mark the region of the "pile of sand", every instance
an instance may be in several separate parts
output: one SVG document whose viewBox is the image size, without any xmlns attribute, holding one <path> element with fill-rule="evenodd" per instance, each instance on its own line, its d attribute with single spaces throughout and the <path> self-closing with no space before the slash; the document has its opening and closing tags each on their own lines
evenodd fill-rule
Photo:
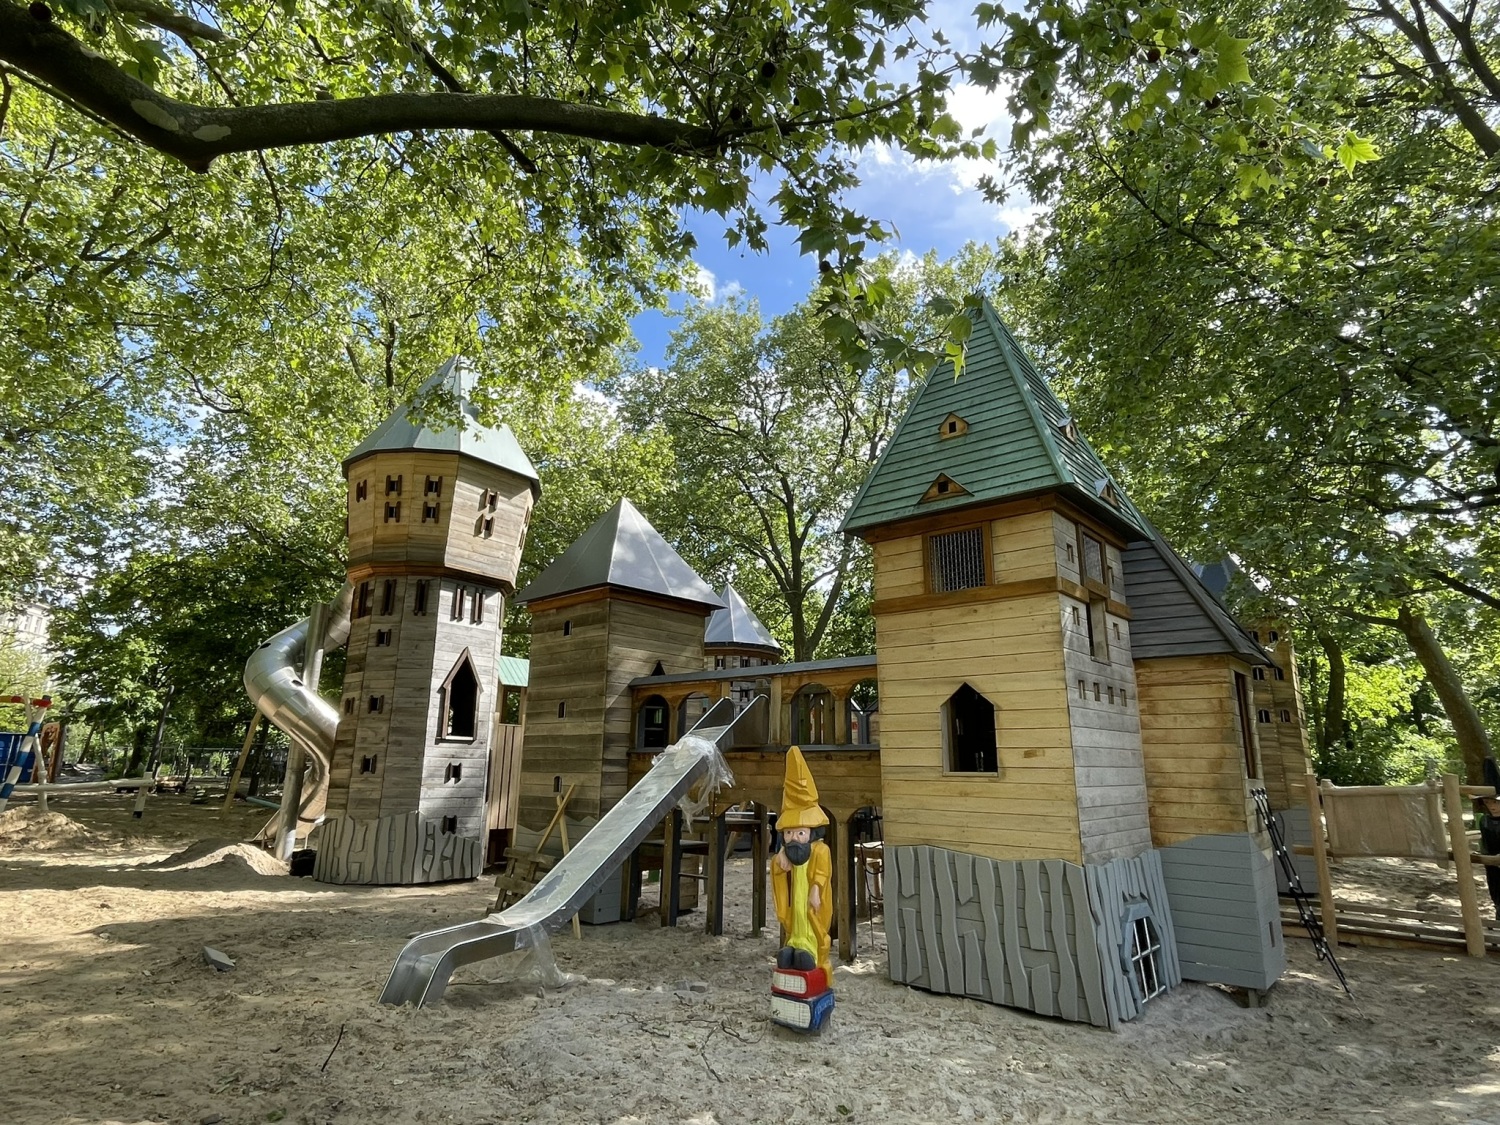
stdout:
<svg viewBox="0 0 1500 1125">
<path fill-rule="evenodd" d="M 232 867 L 244 867 L 260 875 L 273 876 L 287 876 L 288 865 L 260 848 L 253 845 L 232 840 L 211 838 L 199 841 L 161 860 L 141 866 L 149 869 L 165 871 L 199 869 L 221 864 Z"/>
<path fill-rule="evenodd" d="M 80 850 L 120 845 L 121 839 L 114 832 L 86 826 L 62 813 L 51 811 L 44 813 L 35 805 L 11 806 L 0 814 L 0 853 L 46 852 Z"/>
</svg>

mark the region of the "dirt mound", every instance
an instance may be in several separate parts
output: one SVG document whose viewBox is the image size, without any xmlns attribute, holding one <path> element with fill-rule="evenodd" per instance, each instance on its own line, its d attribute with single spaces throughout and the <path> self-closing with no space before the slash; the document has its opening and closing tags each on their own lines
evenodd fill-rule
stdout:
<svg viewBox="0 0 1500 1125">
<path fill-rule="evenodd" d="M 204 839 L 196 842 L 166 858 L 144 866 L 154 870 L 183 870 L 203 868 L 219 864 L 246 867 L 259 874 L 271 876 L 283 876 L 287 874 L 287 864 L 255 846 L 232 840 L 220 839 Z"/>
<path fill-rule="evenodd" d="M 78 850 L 117 845 L 122 841 L 113 833 L 88 827 L 64 814 L 53 811 L 43 813 L 34 805 L 12 806 L 0 814 L 0 853 L 44 852 Z"/>
</svg>

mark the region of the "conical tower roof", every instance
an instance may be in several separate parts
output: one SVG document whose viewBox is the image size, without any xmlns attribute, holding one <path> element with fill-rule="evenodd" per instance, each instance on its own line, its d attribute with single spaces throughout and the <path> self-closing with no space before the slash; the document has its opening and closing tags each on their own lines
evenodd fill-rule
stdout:
<svg viewBox="0 0 1500 1125">
<path fill-rule="evenodd" d="M 704 639 L 705 647 L 757 647 L 781 653 L 782 648 L 732 584 L 726 584 L 719 596 L 724 603 L 724 608 L 715 611 L 707 622 Z"/>
<path fill-rule="evenodd" d="M 594 588 L 609 587 L 646 593 L 691 603 L 714 611 L 726 606 L 701 577 L 676 553 L 628 499 L 623 498 L 592 525 L 535 580 L 517 594 L 515 599 L 523 604 Z"/>
<path fill-rule="evenodd" d="M 859 532 L 910 518 L 1049 492 L 1059 492 L 1133 539 L 1150 535 L 1146 524 L 1087 441 L 1077 431 L 1069 415 L 986 299 L 975 313 L 964 366 L 956 379 L 952 361 L 940 364 L 923 385 L 842 522 L 845 532 Z"/>
<path fill-rule="evenodd" d="M 478 423 L 478 411 L 470 399 L 477 377 L 473 368 L 464 357 L 454 357 L 445 363 L 416 393 L 415 402 L 422 402 L 434 392 L 444 392 L 458 403 L 459 416 L 446 425 L 441 417 L 419 421 L 412 417 L 409 406 L 400 406 L 350 453 L 343 463 L 347 474 L 350 464 L 376 452 L 417 450 L 458 453 L 510 471 L 531 481 L 534 493 L 540 493 L 538 474 L 509 427 L 503 424 L 491 427 Z"/>
</svg>

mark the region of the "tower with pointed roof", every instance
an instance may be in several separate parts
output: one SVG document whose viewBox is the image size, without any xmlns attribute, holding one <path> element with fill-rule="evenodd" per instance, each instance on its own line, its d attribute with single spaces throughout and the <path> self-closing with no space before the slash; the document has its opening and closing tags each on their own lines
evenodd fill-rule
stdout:
<svg viewBox="0 0 1500 1125">
<path fill-rule="evenodd" d="M 353 594 L 341 718 L 334 746 L 324 827 L 320 829 L 316 878 L 339 883 L 413 883 L 478 876 L 481 864 L 486 774 L 496 701 L 496 674 L 506 597 L 512 594 L 531 510 L 539 492 L 538 475 L 507 425 L 483 426 L 471 399 L 475 375 L 465 360 L 449 360 L 418 392 L 415 408 L 399 407 L 343 463 L 348 485 L 348 575 Z"/>
<path fill-rule="evenodd" d="M 1058 858 L 1084 864 L 1137 855 L 1151 846 L 1121 551 L 1130 540 L 1149 536 L 1145 523 L 987 302 L 977 311 L 962 373 L 942 365 L 923 385 L 845 518 L 844 528 L 872 543 L 882 719 L 883 812 L 887 842 L 937 845 L 1003 859 Z"/>
<path fill-rule="evenodd" d="M 732 584 L 726 584 L 719 595 L 725 607 L 715 611 L 709 619 L 705 628 L 704 643 L 707 667 L 718 669 L 761 666 L 778 663 L 782 652 L 781 646 Z"/>
<path fill-rule="evenodd" d="M 637 677 L 699 670 L 704 666 L 704 619 L 727 606 L 705 581 L 675 552 L 630 501 L 622 498 L 517 596 L 532 614 L 531 663 L 519 820 L 525 827 L 542 830 L 555 812 L 555 789 L 577 784 L 568 812 L 573 817 L 600 816 L 628 791 L 628 754 L 635 744 L 629 683 Z"/>
</svg>

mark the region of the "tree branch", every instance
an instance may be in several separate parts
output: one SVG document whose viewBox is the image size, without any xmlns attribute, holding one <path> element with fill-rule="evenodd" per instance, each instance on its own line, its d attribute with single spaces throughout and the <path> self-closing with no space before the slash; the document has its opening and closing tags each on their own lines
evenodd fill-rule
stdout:
<svg viewBox="0 0 1500 1125">
<path fill-rule="evenodd" d="M 420 129 L 528 130 L 589 139 L 631 147 L 657 147 L 697 156 L 715 156 L 734 135 L 654 115 L 638 114 L 525 95 L 396 94 L 242 107 L 204 107 L 167 97 L 136 79 L 50 21 L 36 19 L 13 0 L 0 0 L 0 59 L 50 86 L 61 96 L 94 113 L 146 145 L 179 160 L 195 171 L 206 171 L 216 157 L 233 153 L 311 144 Z"/>
<path fill-rule="evenodd" d="M 138 18 L 144 22 L 171 32 L 186 42 L 201 40 L 212 42 L 223 42 L 227 38 L 221 30 L 184 14 L 146 0 L 113 0 L 113 7 L 121 12 Z"/>
</svg>

